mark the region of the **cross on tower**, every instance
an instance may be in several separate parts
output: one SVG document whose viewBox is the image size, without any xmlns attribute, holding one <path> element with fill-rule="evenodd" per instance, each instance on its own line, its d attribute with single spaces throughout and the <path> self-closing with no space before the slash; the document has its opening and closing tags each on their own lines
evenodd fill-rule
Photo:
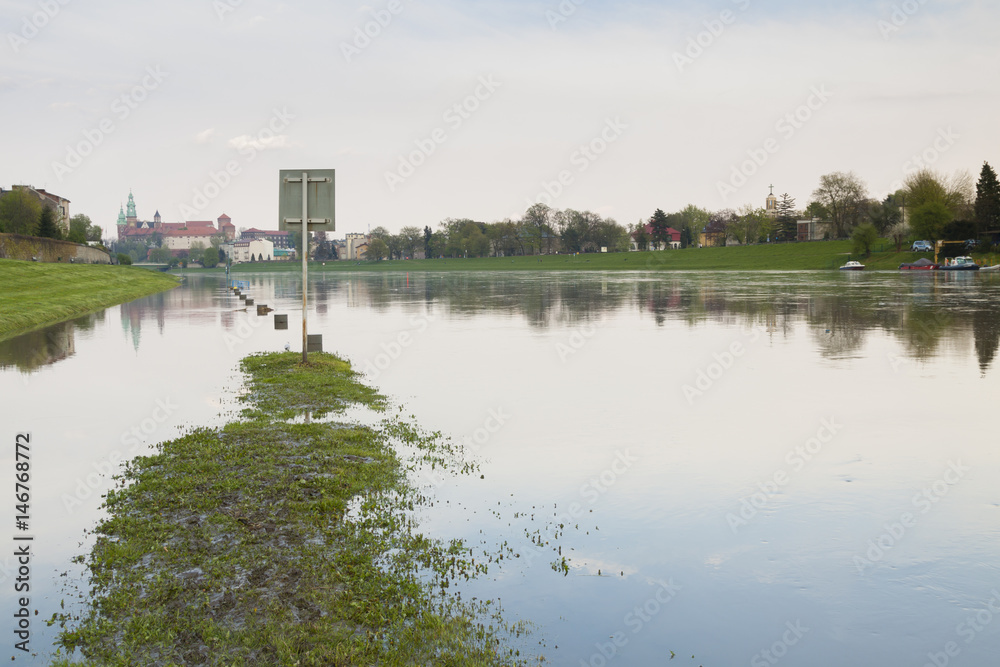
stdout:
<svg viewBox="0 0 1000 667">
<path fill-rule="evenodd" d="M 773 184 L 769 186 L 770 188 L 770 194 L 773 195 Z"/>
</svg>

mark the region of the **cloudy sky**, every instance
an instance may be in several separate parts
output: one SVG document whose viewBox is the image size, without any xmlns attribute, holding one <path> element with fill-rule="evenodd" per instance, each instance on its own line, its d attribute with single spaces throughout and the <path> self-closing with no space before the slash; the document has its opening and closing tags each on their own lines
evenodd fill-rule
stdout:
<svg viewBox="0 0 1000 667">
<path fill-rule="evenodd" d="M 920 161 L 946 174 L 965 169 L 977 175 L 984 161 L 1000 167 L 1000 51 L 996 39 L 1000 5 L 993 0 L 925 0 L 809 2 L 742 0 L 687 2 L 380 0 L 369 3 L 253 0 L 178 0 L 168 3 L 132 3 L 97 0 L 2 0 L 0 57 L 0 185 L 33 184 L 71 199 L 71 213 L 85 213 L 109 231 L 131 188 L 142 219 L 159 210 L 165 221 L 218 218 L 225 211 L 238 227 L 277 227 L 278 169 L 331 168 L 337 169 L 337 236 L 371 227 L 434 226 L 449 216 L 489 221 L 518 216 L 536 200 L 561 208 L 590 209 L 625 224 L 692 203 L 710 209 L 763 203 L 770 183 L 805 206 L 822 173 L 854 170 L 876 195 L 889 191 Z"/>
</svg>

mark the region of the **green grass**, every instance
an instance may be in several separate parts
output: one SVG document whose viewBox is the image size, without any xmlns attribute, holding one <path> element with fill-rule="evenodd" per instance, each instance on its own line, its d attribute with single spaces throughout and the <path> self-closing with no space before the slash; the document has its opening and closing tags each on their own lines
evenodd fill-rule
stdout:
<svg viewBox="0 0 1000 667">
<path fill-rule="evenodd" d="M 429 500 L 407 483 L 406 470 L 391 442 L 400 442 L 419 451 L 418 459 L 440 467 L 457 461 L 450 446 L 394 417 L 377 428 L 330 422 L 288 423 L 289 412 L 337 415 L 352 403 L 384 410 L 384 398 L 358 382 L 348 363 L 329 354 L 315 353 L 306 367 L 295 352 L 251 356 L 242 362 L 249 377 L 245 418 L 217 430 L 201 429 L 161 445 L 159 454 L 134 460 L 116 489 L 107 495 L 108 518 L 96 528 L 97 540 L 87 559 L 93 589 L 90 608 L 81 620 L 55 616 L 51 623 L 62 623 L 61 646 L 79 652 L 90 665 L 188 664 L 261 665 L 520 665 L 517 652 L 502 646 L 502 620 L 489 602 L 472 606 L 446 594 L 451 581 L 487 571 L 461 543 L 431 541 L 415 531 L 411 510 Z"/>
<path fill-rule="evenodd" d="M 61 264 L 0 260 L 0 340 L 76 317 L 97 310 L 176 287 L 180 282 L 176 277 L 123 266 Z"/>
<path fill-rule="evenodd" d="M 694 271 L 829 270 L 837 269 L 849 259 L 860 260 L 872 269 L 897 269 L 900 263 L 912 261 L 929 253 L 896 252 L 888 240 L 880 240 L 869 258 L 851 255 L 851 241 L 824 241 L 804 243 L 773 244 L 627 253 L 594 253 L 575 255 L 548 255 L 523 257 L 375 261 L 344 261 L 310 262 L 309 272 L 488 271 L 532 271 L 575 270 L 612 271 L 621 270 L 644 271 Z M 301 270 L 301 263 L 293 262 L 240 263 L 233 267 L 233 273 L 250 272 L 289 272 Z"/>
</svg>

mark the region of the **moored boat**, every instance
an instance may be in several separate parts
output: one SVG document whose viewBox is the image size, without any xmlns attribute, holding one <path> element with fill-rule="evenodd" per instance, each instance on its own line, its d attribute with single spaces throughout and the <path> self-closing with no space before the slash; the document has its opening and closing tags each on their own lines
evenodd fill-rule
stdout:
<svg viewBox="0 0 1000 667">
<path fill-rule="evenodd" d="M 997 265 L 988 266 L 984 266 L 980 267 L 980 271 L 1000 271 L 1000 264 L 995 264 Z"/>
<path fill-rule="evenodd" d="M 939 270 L 948 271 L 978 271 L 980 268 L 970 256 L 959 256 L 939 267 Z"/>
<path fill-rule="evenodd" d="M 926 258 L 921 258 L 912 263 L 904 263 L 899 265 L 899 270 L 935 270 L 939 268 L 939 265 Z"/>
<path fill-rule="evenodd" d="M 853 260 L 849 260 L 845 265 L 841 266 L 839 270 L 856 271 L 864 270 L 865 266 L 859 262 Z"/>
</svg>

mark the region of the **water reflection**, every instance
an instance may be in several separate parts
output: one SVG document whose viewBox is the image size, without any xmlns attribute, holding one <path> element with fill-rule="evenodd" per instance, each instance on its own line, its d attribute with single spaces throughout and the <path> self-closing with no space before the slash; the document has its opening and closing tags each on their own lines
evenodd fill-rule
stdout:
<svg viewBox="0 0 1000 667">
<path fill-rule="evenodd" d="M 901 342 L 905 355 L 922 361 L 937 355 L 943 345 L 974 351 L 984 376 L 991 367 L 1000 346 L 1000 311 L 994 306 L 1000 293 L 998 276 L 943 274 L 926 275 L 785 273 L 725 273 L 652 275 L 639 273 L 589 274 L 560 273 L 544 274 L 317 274 L 310 281 L 310 309 L 323 316 L 332 303 L 343 301 L 349 307 L 385 312 L 399 304 L 427 304 L 429 308 L 459 318 L 489 312 L 504 312 L 522 317 L 530 327 L 541 330 L 608 318 L 624 310 L 649 315 L 658 326 L 680 322 L 692 327 L 708 323 L 761 329 L 778 338 L 790 336 L 797 322 L 807 322 L 818 354 L 831 358 L 857 358 L 874 331 L 888 332 Z M 120 306 L 122 328 L 137 350 L 141 344 L 143 327 L 153 326 L 161 336 L 171 323 L 219 323 L 226 332 L 245 326 L 247 307 L 227 293 L 218 276 L 188 276 L 184 287 Z M 29 371 L 73 355 L 73 329 L 92 327 L 102 312 L 0 343 L 0 364 Z M 256 303 L 300 311 L 301 281 L 296 273 L 245 275 Z"/>
</svg>

